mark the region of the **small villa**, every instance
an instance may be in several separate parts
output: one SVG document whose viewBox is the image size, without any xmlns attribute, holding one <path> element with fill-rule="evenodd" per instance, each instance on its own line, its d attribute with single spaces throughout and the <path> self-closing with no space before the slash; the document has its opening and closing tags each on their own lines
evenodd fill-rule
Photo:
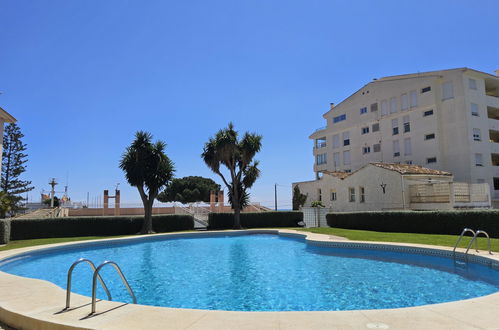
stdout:
<svg viewBox="0 0 499 330">
<path fill-rule="evenodd" d="M 351 173 L 324 171 L 321 177 L 316 180 L 293 183 L 293 189 L 298 186 L 301 193 L 307 195 L 304 207 L 309 207 L 313 201 L 321 201 L 324 206 L 338 212 L 386 210 L 448 210 L 458 208 L 488 208 L 491 204 L 489 184 L 485 183 L 471 184 L 453 181 L 453 177 L 451 173 L 410 164 L 380 163 L 370 163 Z"/>
</svg>

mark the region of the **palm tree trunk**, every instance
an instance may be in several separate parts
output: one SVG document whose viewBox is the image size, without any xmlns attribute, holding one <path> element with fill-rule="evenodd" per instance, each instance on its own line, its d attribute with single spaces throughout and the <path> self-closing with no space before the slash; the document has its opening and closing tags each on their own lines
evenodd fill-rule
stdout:
<svg viewBox="0 0 499 330">
<path fill-rule="evenodd" d="M 154 233 L 152 226 L 152 205 L 153 205 L 150 200 L 148 200 L 144 202 L 144 222 L 140 233 L 143 234 L 149 234 Z"/>
<path fill-rule="evenodd" d="M 240 207 L 238 202 L 237 205 L 234 205 L 234 228 L 232 229 L 242 229 L 240 221 Z"/>
</svg>

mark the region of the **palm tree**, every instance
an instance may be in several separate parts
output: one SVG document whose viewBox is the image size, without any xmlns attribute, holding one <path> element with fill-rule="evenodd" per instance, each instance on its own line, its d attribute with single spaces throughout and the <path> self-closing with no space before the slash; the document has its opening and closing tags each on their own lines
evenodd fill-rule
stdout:
<svg viewBox="0 0 499 330">
<path fill-rule="evenodd" d="M 175 170 L 173 163 L 164 152 L 166 145 L 163 141 L 158 141 L 154 144 L 151 142 L 152 136 L 149 132 L 139 131 L 135 135 L 135 139 L 129 147 L 125 151 L 120 162 L 119 166 L 125 173 L 126 178 L 130 185 L 137 187 L 144 206 L 144 223 L 140 233 L 144 234 L 149 233 L 153 233 L 152 224 L 152 209 L 154 201 L 161 189 L 171 182 Z"/>
<path fill-rule="evenodd" d="M 233 124 L 229 123 L 227 128 L 219 130 L 205 145 L 201 156 L 206 164 L 212 171 L 220 176 L 228 189 L 228 198 L 234 212 L 234 229 L 241 229 L 240 216 L 240 210 L 249 204 L 249 194 L 247 190 L 252 186 L 261 173 L 258 168 L 259 162 L 253 161 L 253 157 L 260 151 L 262 136 L 252 133 L 246 132 L 241 140 L 238 140 L 238 132 L 234 130 Z M 222 173 L 220 168 L 221 164 L 225 166 L 229 172 L 231 181 L 229 182 Z"/>
</svg>

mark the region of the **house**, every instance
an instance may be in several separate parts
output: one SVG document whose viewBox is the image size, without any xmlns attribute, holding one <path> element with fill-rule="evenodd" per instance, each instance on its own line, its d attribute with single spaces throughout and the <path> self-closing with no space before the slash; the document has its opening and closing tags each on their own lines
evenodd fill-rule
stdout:
<svg viewBox="0 0 499 330">
<path fill-rule="evenodd" d="M 314 169 L 317 178 L 328 172 L 350 172 L 355 171 L 372 162 L 380 162 L 421 165 L 428 168 L 452 173 L 456 181 L 472 184 L 477 183 L 489 183 L 493 204 L 499 207 L 499 70 L 494 75 L 467 68 L 459 68 L 446 70 L 391 76 L 373 80 L 337 105 L 332 104 L 329 110 L 323 116 L 328 126 L 316 130 L 310 137 L 314 141 L 313 152 L 315 158 Z"/>
<path fill-rule="evenodd" d="M 301 193 L 307 195 L 304 207 L 309 207 L 314 200 L 322 201 L 324 206 L 336 212 L 387 210 L 424 210 L 466 208 L 490 207 L 490 191 L 487 183 L 474 184 L 454 182 L 451 173 L 410 164 L 382 163 L 373 162 L 368 164 L 353 172 L 348 173 L 344 172 L 323 171 L 323 175 L 317 180 L 293 183 L 293 187 L 298 186 Z"/>
</svg>

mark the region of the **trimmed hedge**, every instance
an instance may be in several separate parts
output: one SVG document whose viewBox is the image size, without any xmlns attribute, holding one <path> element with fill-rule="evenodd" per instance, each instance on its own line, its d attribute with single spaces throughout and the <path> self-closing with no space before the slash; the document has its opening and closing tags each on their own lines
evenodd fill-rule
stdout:
<svg viewBox="0 0 499 330">
<path fill-rule="evenodd" d="M 6 244 L 9 242 L 10 238 L 10 220 L 8 220 L 0 219 L 0 244 Z"/>
<path fill-rule="evenodd" d="M 402 211 L 358 212 L 332 213 L 326 215 L 328 225 L 332 227 L 348 229 L 366 230 L 384 232 L 418 233 L 427 234 L 436 234 L 459 235 L 465 227 L 475 230 L 484 230 L 492 237 L 499 238 L 499 210 L 459 210 L 454 211 Z"/>
<path fill-rule="evenodd" d="M 16 240 L 43 238 L 94 236 L 132 235 L 139 232 L 142 226 L 144 219 L 143 217 L 117 216 L 98 217 L 73 217 L 59 218 L 37 219 L 15 219 L 11 220 L 11 231 L 10 240 Z M 159 215 L 153 217 L 153 230 L 156 232 L 168 232 L 194 229 L 194 221 L 192 216 L 188 215 Z"/>
<path fill-rule="evenodd" d="M 240 217 L 241 221 L 241 226 L 244 228 L 254 228 L 277 227 L 298 227 L 299 222 L 303 221 L 303 213 L 290 211 L 288 212 L 275 212 L 270 212 L 246 213 L 241 213 Z M 209 224 L 208 229 L 212 230 L 221 229 L 232 229 L 234 226 L 234 213 L 210 213 L 208 219 Z"/>
</svg>

